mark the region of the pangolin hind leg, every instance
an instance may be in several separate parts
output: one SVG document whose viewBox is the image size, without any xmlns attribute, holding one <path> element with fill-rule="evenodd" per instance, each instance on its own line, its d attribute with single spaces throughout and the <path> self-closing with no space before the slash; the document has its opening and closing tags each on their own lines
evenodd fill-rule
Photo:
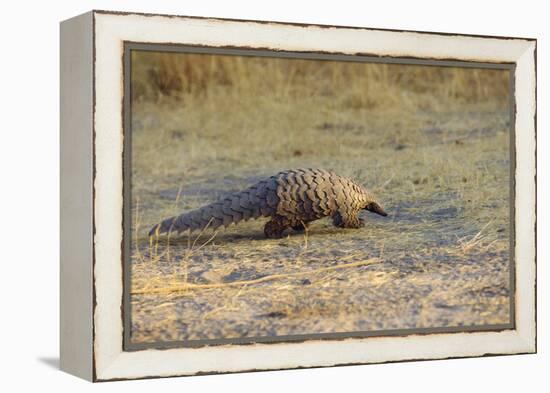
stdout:
<svg viewBox="0 0 550 393">
<path fill-rule="evenodd" d="M 273 216 L 271 220 L 266 223 L 264 227 L 264 233 L 267 238 L 281 238 L 284 231 L 292 226 L 288 219 L 280 216 Z"/>
<path fill-rule="evenodd" d="M 309 225 L 309 221 L 301 221 L 296 224 L 291 226 L 294 231 L 301 232 L 305 231 L 308 227 Z"/>
<path fill-rule="evenodd" d="M 332 217 L 333 223 L 336 227 L 345 228 L 356 228 L 354 229 L 360 228 L 364 226 L 363 220 L 358 217 L 357 213 L 353 214 L 348 214 L 340 212 L 336 212 Z"/>
</svg>

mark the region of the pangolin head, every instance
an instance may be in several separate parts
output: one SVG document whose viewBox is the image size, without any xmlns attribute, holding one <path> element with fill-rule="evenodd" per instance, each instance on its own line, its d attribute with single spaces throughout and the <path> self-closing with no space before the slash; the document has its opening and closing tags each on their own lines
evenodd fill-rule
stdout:
<svg viewBox="0 0 550 393">
<path fill-rule="evenodd" d="M 373 202 L 369 202 L 364 209 L 380 215 L 382 216 L 386 216 L 388 215 L 379 203 L 375 201 L 371 201 Z"/>
<path fill-rule="evenodd" d="M 377 200 L 370 193 L 366 192 L 366 197 L 364 210 L 367 210 L 385 217 L 385 216 L 389 215 L 386 212 Z"/>
</svg>

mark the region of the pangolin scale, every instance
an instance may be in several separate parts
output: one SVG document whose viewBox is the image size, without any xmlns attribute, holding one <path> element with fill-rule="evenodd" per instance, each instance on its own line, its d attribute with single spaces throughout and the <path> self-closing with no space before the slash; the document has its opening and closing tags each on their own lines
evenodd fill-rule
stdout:
<svg viewBox="0 0 550 393">
<path fill-rule="evenodd" d="M 368 191 L 351 180 L 330 171 L 309 168 L 283 171 L 259 182 L 242 191 L 231 194 L 216 202 L 180 215 L 166 219 L 152 228 L 149 234 L 150 236 L 173 231 L 179 232 L 201 230 L 207 227 L 213 229 L 246 220 L 267 217 L 272 218 L 265 224 L 264 232 L 268 238 L 280 238 L 286 229 L 303 230 L 309 222 L 325 217 L 331 217 L 335 226 L 345 228 L 361 228 L 364 222 L 358 217 L 358 213 L 364 209 L 384 216 L 388 215 Z"/>
</svg>

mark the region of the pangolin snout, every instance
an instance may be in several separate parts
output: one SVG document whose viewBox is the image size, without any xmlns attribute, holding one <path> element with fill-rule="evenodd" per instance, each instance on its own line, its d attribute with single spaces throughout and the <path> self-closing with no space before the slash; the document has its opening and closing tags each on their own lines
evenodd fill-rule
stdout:
<svg viewBox="0 0 550 393">
<path fill-rule="evenodd" d="M 378 203 L 374 202 L 370 202 L 365 209 L 372 212 L 380 215 L 385 217 L 389 215 L 387 213 Z"/>
</svg>

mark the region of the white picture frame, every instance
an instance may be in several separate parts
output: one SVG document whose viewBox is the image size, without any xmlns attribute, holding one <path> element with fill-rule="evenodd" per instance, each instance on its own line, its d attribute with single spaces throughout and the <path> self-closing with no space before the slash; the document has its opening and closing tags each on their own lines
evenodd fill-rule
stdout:
<svg viewBox="0 0 550 393">
<path fill-rule="evenodd" d="M 176 16 L 93 11 L 61 23 L 61 366 L 63 370 L 91 381 L 98 381 L 326 366 L 527 353 L 536 351 L 536 39 L 490 37 L 376 29 L 230 20 Z M 329 340 L 313 339 L 302 342 L 256 343 L 249 345 L 234 344 L 188 348 L 124 350 L 123 282 L 123 144 L 124 46 L 127 42 L 211 47 L 256 48 L 273 51 L 375 56 L 381 58 L 413 58 L 422 61 L 444 60 L 449 61 L 512 64 L 514 69 L 515 117 L 515 213 L 514 222 L 515 320 L 512 328 L 496 331 L 445 332 L 379 337 L 354 337 Z"/>
</svg>

